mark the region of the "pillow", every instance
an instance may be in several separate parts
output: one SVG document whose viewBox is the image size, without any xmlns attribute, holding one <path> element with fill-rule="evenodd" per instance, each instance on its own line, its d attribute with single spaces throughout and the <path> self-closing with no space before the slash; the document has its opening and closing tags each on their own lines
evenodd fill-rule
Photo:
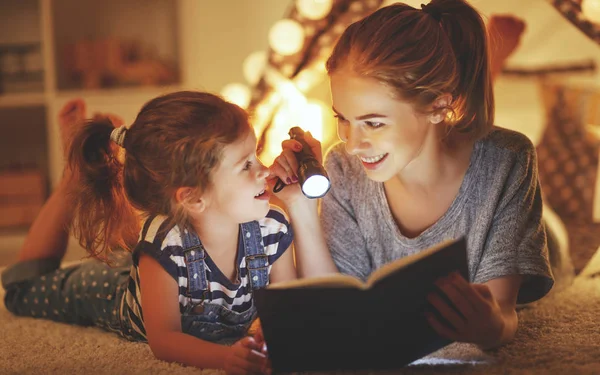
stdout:
<svg viewBox="0 0 600 375">
<path fill-rule="evenodd" d="M 597 191 L 600 185 L 599 161 L 600 149 L 600 136 L 594 131 L 595 127 L 592 122 L 600 125 L 600 93 L 590 89 L 571 87 L 555 83 L 544 82 L 541 86 L 543 103 L 546 110 L 546 128 L 537 147 L 539 170 L 539 177 L 545 202 L 556 212 L 563 221 L 568 232 L 571 257 L 576 272 L 580 271 L 594 254 L 600 245 L 600 195 Z"/>
</svg>

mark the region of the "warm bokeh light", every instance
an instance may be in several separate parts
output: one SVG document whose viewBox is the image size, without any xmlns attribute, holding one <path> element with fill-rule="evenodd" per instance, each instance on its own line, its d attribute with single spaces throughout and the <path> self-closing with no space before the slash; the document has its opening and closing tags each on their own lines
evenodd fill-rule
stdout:
<svg viewBox="0 0 600 375">
<path fill-rule="evenodd" d="M 267 61 L 267 53 L 264 51 L 255 51 L 246 58 L 243 63 L 243 73 L 245 78 L 250 85 L 254 85 L 258 83 L 261 77 L 264 72 Z"/>
<path fill-rule="evenodd" d="M 250 89 L 247 85 L 239 83 L 230 83 L 221 89 L 221 94 L 226 100 L 231 102 L 245 109 L 248 107 L 250 101 L 251 95 Z"/>
<path fill-rule="evenodd" d="M 326 108 L 325 104 L 320 101 L 316 100 L 309 100 L 305 107 L 301 121 L 300 126 L 303 130 L 308 131 L 312 134 L 312 136 L 322 142 L 323 140 L 323 129 L 324 123 L 323 119 Z"/>
<path fill-rule="evenodd" d="M 592 22 L 596 23 L 600 23 L 600 0 L 583 0 L 581 7 L 583 13 L 586 18 Z"/>
<path fill-rule="evenodd" d="M 292 55 L 300 51 L 303 46 L 305 35 L 303 27 L 296 21 L 289 19 L 284 19 L 276 22 L 270 29 L 268 38 L 270 47 L 276 52 L 285 56 Z"/>
<path fill-rule="evenodd" d="M 303 104 L 294 104 L 286 103 L 280 106 L 274 117 L 272 126 L 269 130 L 267 144 L 261 156 L 261 160 L 267 164 L 271 163 L 281 152 L 281 144 L 284 140 L 289 139 L 289 130 L 295 126 L 300 126 L 304 131 L 308 131 L 317 139 L 322 142 L 326 137 L 325 133 L 333 133 L 334 129 L 329 129 L 331 125 L 330 121 L 326 121 L 326 117 L 329 116 L 329 109 L 322 101 L 310 99 Z M 329 128 L 325 132 L 325 127 Z"/>
<path fill-rule="evenodd" d="M 318 20 L 324 18 L 331 11 L 332 7 L 332 0 L 296 0 L 296 6 L 300 14 L 304 17 L 311 20 Z"/>
</svg>

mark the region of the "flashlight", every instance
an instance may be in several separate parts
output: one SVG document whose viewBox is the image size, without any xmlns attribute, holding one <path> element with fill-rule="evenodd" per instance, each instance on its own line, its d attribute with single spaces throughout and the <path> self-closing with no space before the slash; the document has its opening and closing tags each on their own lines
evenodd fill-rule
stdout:
<svg viewBox="0 0 600 375">
<path fill-rule="evenodd" d="M 295 140 L 302 144 L 302 150 L 294 153 L 299 166 L 298 173 L 298 182 L 304 195 L 311 199 L 323 197 L 329 190 L 331 186 L 326 170 L 318 161 L 312 152 L 310 147 L 306 142 L 304 138 L 305 133 L 301 128 L 296 126 L 291 128 L 289 132 L 290 138 Z M 286 186 L 280 179 L 272 190 L 277 193 Z"/>
</svg>

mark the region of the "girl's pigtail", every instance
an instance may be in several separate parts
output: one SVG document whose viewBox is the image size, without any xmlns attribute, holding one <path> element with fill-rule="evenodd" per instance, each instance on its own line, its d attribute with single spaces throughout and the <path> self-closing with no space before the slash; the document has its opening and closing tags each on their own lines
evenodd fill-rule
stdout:
<svg viewBox="0 0 600 375">
<path fill-rule="evenodd" d="M 75 210 L 72 231 L 82 247 L 88 250 L 91 257 L 97 258 L 106 262 L 110 262 L 110 255 L 114 249 L 119 248 L 127 249 L 136 241 L 138 222 L 135 212 L 126 197 L 123 186 L 123 164 L 118 157 L 120 148 L 115 142 L 111 141 L 111 134 L 115 128 L 108 118 L 101 118 L 89 121 L 81 128 L 74 138 L 69 151 L 69 164 L 77 177 L 73 197 Z"/>
</svg>

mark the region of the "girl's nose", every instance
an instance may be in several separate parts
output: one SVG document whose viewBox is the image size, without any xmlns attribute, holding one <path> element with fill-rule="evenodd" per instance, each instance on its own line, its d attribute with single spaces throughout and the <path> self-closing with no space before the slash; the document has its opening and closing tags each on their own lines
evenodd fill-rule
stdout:
<svg viewBox="0 0 600 375">
<path fill-rule="evenodd" d="M 265 179 L 268 177 L 269 173 L 269 169 L 259 161 L 259 170 L 257 174 L 257 178 L 260 179 Z"/>
</svg>

